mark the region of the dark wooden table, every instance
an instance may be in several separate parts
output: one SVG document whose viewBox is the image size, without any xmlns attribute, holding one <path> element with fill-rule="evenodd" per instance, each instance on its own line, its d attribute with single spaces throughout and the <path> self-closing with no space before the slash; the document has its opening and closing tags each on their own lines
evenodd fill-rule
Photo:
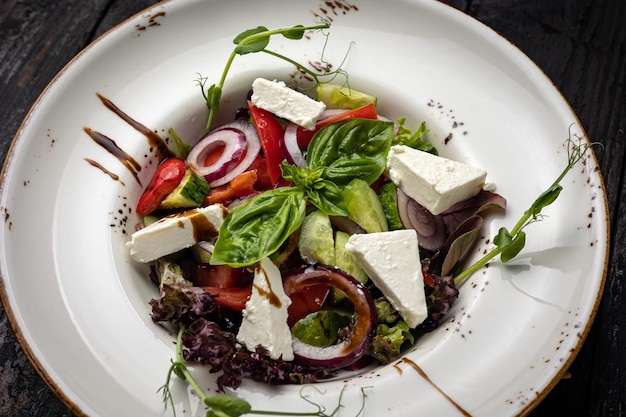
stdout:
<svg viewBox="0 0 626 417">
<path fill-rule="evenodd" d="M 626 207 L 622 202 L 625 176 L 626 79 L 626 0 L 443 0 L 448 4 L 466 12 L 502 34 L 535 61 L 555 83 L 578 115 L 591 140 L 603 143 L 605 149 L 595 149 L 604 176 L 611 216 L 611 254 L 606 285 L 599 311 L 588 338 L 569 370 L 570 378 L 561 380 L 543 402 L 532 412 L 531 416 L 626 416 L 626 305 L 621 304 L 626 291 L 624 286 Z M 116 1 L 112 0 L 0 0 L 0 146 L 3 159 L 20 123 L 37 97 L 54 75 L 76 54 L 98 36 L 118 23 L 156 2 L 149 0 Z M 0 310 L 0 416 L 73 416 L 72 412 L 60 401 L 39 376 L 20 348 L 4 310 Z"/>
</svg>

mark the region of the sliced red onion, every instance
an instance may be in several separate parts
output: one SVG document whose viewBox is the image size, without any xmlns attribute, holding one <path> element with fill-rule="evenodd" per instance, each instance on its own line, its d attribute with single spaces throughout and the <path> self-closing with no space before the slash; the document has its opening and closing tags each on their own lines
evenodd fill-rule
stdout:
<svg viewBox="0 0 626 417">
<path fill-rule="evenodd" d="M 397 197 L 398 213 L 404 227 L 416 230 L 418 237 L 419 246 L 425 249 L 433 251 L 440 249 L 443 245 L 446 239 L 446 228 L 440 216 L 435 216 L 405 193 L 399 188 L 397 188 Z"/>
<path fill-rule="evenodd" d="M 331 117 L 334 117 L 340 114 L 349 112 L 350 111 L 349 109 L 345 109 L 329 108 L 330 109 L 325 109 L 320 116 L 319 115 L 317 122 L 322 121 Z"/>
<path fill-rule="evenodd" d="M 209 133 L 196 143 L 187 156 L 187 163 L 197 174 L 202 176 L 210 183 L 211 187 L 217 187 L 227 183 L 250 167 L 260 151 L 261 145 L 255 128 L 249 122 L 240 120 L 220 126 Z M 216 162 L 209 166 L 204 166 L 204 161 L 208 153 L 219 146 L 224 146 L 224 150 Z"/>
<path fill-rule="evenodd" d="M 214 249 L 214 242 L 208 241 L 201 241 L 197 243 L 197 245 L 198 247 L 203 250 L 210 254 L 212 254 Z"/>
<path fill-rule="evenodd" d="M 338 289 L 345 294 L 354 306 L 355 312 L 348 331 L 349 335 L 343 341 L 328 347 L 317 347 L 305 343 L 294 336 L 293 341 L 294 356 L 299 362 L 313 366 L 328 369 L 338 369 L 351 365 L 360 359 L 367 351 L 370 345 L 372 336 L 375 331 L 377 316 L 373 299 L 365 287 L 354 278 L 339 271 L 317 266 L 319 267 L 309 268 L 305 272 L 289 276 L 284 281 L 285 293 L 289 295 L 300 291 L 306 287 L 316 285 L 327 285 Z"/>
<path fill-rule="evenodd" d="M 306 167 L 306 162 L 303 153 L 298 144 L 297 137 L 297 131 L 299 126 L 294 123 L 289 123 L 286 128 L 284 134 L 283 140 L 281 142 L 281 147 L 284 154 L 286 158 L 288 163 L 302 167 Z"/>
</svg>

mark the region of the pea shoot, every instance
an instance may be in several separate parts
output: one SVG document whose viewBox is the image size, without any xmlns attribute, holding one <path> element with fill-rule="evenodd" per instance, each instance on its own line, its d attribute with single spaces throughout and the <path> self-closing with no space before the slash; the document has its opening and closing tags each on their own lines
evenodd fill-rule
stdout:
<svg viewBox="0 0 626 417">
<path fill-rule="evenodd" d="M 458 285 L 488 263 L 494 258 L 500 255 L 500 260 L 504 263 L 508 262 L 516 257 L 524 247 L 526 242 L 526 234 L 524 230 L 530 224 L 543 220 L 542 210 L 553 203 L 559 196 L 563 188 L 561 184 L 567 173 L 579 162 L 584 158 L 588 150 L 598 143 L 577 143 L 571 138 L 571 131 L 569 137 L 566 139 L 565 146 L 567 150 L 568 161 L 567 165 L 552 184 L 536 198 L 529 208 L 523 214 L 510 231 L 504 227 L 500 228 L 497 234 L 493 239 L 495 247 L 489 252 L 469 267 L 454 277 L 455 284 Z"/>
<path fill-rule="evenodd" d="M 187 382 L 205 405 L 209 407 L 206 413 L 206 417 L 239 417 L 243 415 L 261 415 L 307 417 L 336 417 L 342 406 L 342 399 L 345 387 L 341 390 L 336 408 L 328 412 L 325 407 L 312 401 L 305 393 L 305 389 L 309 388 L 319 394 L 323 392 L 313 386 L 304 386 L 300 392 L 301 398 L 315 408 L 312 412 L 290 412 L 252 409 L 251 405 L 245 400 L 224 394 L 207 395 L 199 385 L 187 367 L 183 354 L 183 347 L 182 338 L 186 328 L 181 326 L 178 332 L 176 348 L 176 359 L 172 363 L 168 371 L 165 384 L 160 389 L 165 407 L 171 406 L 174 416 L 176 415 L 173 398 L 171 393 L 170 386 L 174 375 Z M 355 417 L 361 417 L 364 411 L 366 395 L 365 388 L 361 388 L 362 399 L 360 407 Z"/>
<path fill-rule="evenodd" d="M 272 36 L 277 35 L 281 35 L 287 39 L 296 40 L 302 39 L 306 32 L 327 29 L 330 27 L 330 22 L 325 21 L 320 24 L 311 26 L 296 25 L 292 27 L 273 29 L 271 30 L 266 27 L 262 26 L 246 30 L 235 37 L 232 42 L 236 45 L 228 58 L 220 79 L 218 83 L 205 88 L 207 78 L 201 77 L 196 81 L 201 89 L 209 111 L 209 115 L 205 129 L 207 133 L 211 130 L 217 111 L 218 113 L 223 88 L 228 73 L 236 56 L 254 53 L 263 52 L 283 60 L 294 65 L 301 71 L 319 82 L 319 77 L 331 75 L 341 72 L 340 69 L 333 71 L 328 70 L 320 74 L 314 72 L 297 62 L 281 54 L 266 49 Z"/>
</svg>

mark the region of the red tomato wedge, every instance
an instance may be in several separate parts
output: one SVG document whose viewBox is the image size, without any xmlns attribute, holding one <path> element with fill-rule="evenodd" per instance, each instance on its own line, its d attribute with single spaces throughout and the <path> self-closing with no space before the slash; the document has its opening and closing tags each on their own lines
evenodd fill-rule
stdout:
<svg viewBox="0 0 626 417">
<path fill-rule="evenodd" d="M 146 216 L 158 208 L 160 204 L 180 183 L 186 173 L 187 167 L 185 160 L 181 158 L 173 157 L 165 159 L 161 162 L 151 180 L 139 199 L 136 208 L 137 215 Z"/>
<path fill-rule="evenodd" d="M 189 275 L 189 280 L 193 282 L 195 286 L 221 288 L 219 289 L 230 288 L 245 287 L 251 285 L 253 277 L 252 274 L 244 269 L 231 267 L 227 265 L 221 265 L 199 264 L 195 263 L 187 268 L 185 272 Z"/>
<path fill-rule="evenodd" d="M 306 149 L 312 138 L 317 132 L 325 126 L 332 123 L 356 118 L 376 120 L 378 116 L 375 104 L 371 103 L 358 108 L 347 111 L 320 121 L 316 125 L 315 130 L 307 130 L 303 128 L 297 128 L 297 137 L 298 143 L 301 149 Z"/>
<path fill-rule="evenodd" d="M 292 302 L 288 309 L 288 325 L 291 327 L 298 321 L 311 313 L 319 311 L 330 291 L 330 286 L 324 285 L 312 285 L 304 288 L 299 292 L 294 293 L 289 296 Z"/>
<path fill-rule="evenodd" d="M 243 311 L 246 303 L 250 298 L 252 291 L 252 286 L 237 288 L 201 287 L 210 294 L 215 296 L 213 299 L 214 303 L 220 306 L 236 311 Z"/>
<path fill-rule="evenodd" d="M 280 166 L 284 158 L 281 150 L 280 143 L 284 134 L 284 130 L 274 115 L 266 110 L 258 108 L 248 101 L 249 110 L 258 134 L 266 161 L 266 167 L 268 175 L 272 184 L 276 184 L 282 173 Z"/>
</svg>

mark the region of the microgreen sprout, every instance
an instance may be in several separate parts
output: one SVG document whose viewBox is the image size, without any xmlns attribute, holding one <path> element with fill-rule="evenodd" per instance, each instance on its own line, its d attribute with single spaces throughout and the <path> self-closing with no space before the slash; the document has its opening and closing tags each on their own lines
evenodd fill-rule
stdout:
<svg viewBox="0 0 626 417">
<path fill-rule="evenodd" d="M 304 417 L 336 417 L 343 406 L 342 402 L 345 386 L 341 390 L 336 407 L 328 414 L 325 407 L 311 400 L 309 395 L 305 395 L 305 390 L 310 389 L 319 394 L 325 394 L 317 388 L 312 386 L 303 386 L 300 392 L 300 397 L 315 408 L 312 412 L 295 412 L 264 410 L 254 410 L 246 400 L 224 394 L 216 394 L 209 396 L 204 392 L 189 370 L 183 355 L 183 346 L 182 339 L 185 329 L 181 327 L 178 333 L 176 347 L 176 357 L 172 362 L 167 374 L 165 383 L 160 389 L 165 407 L 171 406 L 174 416 L 176 415 L 173 398 L 170 388 L 173 376 L 177 376 L 188 383 L 196 394 L 208 408 L 206 417 L 239 417 L 243 415 L 262 415 Z M 361 388 L 362 399 L 360 408 L 354 417 L 361 417 L 364 411 L 366 395 L 365 388 Z"/>
<path fill-rule="evenodd" d="M 263 26 L 259 26 L 245 31 L 236 36 L 233 41 L 236 46 L 233 50 L 228 58 L 220 79 L 218 83 L 205 88 L 208 78 L 199 76 L 196 82 L 200 87 L 209 110 L 209 114 L 206 127 L 206 133 L 210 130 L 214 121 L 215 116 L 218 111 L 223 88 L 229 71 L 236 56 L 243 55 L 251 53 L 264 52 L 293 64 L 301 71 L 310 75 L 316 79 L 319 75 L 293 60 L 275 52 L 266 49 L 271 37 L 275 35 L 281 35 L 288 39 L 297 40 L 301 39 L 307 31 L 323 30 L 329 28 L 330 24 L 327 20 L 317 25 L 309 26 L 297 25 L 292 27 L 275 29 L 271 30 Z"/>
<path fill-rule="evenodd" d="M 500 255 L 500 260 L 504 263 L 508 262 L 516 257 L 524 247 L 526 242 L 526 234 L 524 230 L 530 224 L 543 220 L 542 210 L 553 203 L 559 196 L 563 188 L 561 184 L 567 173 L 578 163 L 584 158 L 590 148 L 599 143 L 581 143 L 581 139 L 576 142 L 572 139 L 571 128 L 570 133 L 565 142 L 565 148 L 567 149 L 568 163 L 567 165 L 552 184 L 536 198 L 529 208 L 523 214 L 510 231 L 504 227 L 500 228 L 496 236 L 493 238 L 494 248 L 473 264 L 456 276 L 454 280 L 457 286 L 474 273 L 487 264 L 496 256 Z"/>
</svg>

